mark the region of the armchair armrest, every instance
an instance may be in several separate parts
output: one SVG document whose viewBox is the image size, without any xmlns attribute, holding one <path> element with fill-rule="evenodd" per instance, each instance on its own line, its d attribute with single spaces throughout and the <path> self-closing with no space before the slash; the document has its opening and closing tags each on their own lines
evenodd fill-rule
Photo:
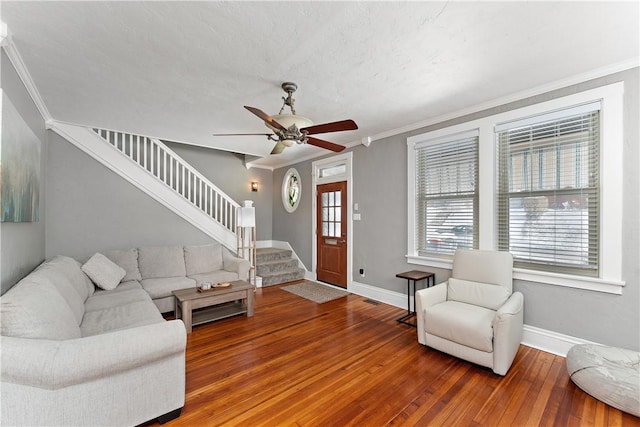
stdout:
<svg viewBox="0 0 640 427">
<path fill-rule="evenodd" d="M 250 266 L 250 261 L 237 257 L 233 255 L 227 250 L 223 248 L 223 269 L 226 271 L 237 272 L 240 280 L 245 280 L 248 278 Z"/>
<path fill-rule="evenodd" d="M 514 359 L 522 339 L 523 323 L 524 299 L 522 293 L 518 292 L 514 292 L 510 297 L 498 310 L 493 324 L 494 346 L 494 372 L 500 375 L 505 375 Z"/>
<path fill-rule="evenodd" d="M 153 362 L 185 352 L 186 344 L 186 332 L 182 321 L 175 320 L 81 338 L 61 341 L 2 337 L 1 372 L 2 382 L 15 383 L 45 389 L 53 390 L 87 382 L 147 365 Z"/>
<path fill-rule="evenodd" d="M 439 303 L 445 302 L 447 298 L 447 282 L 443 282 L 435 286 L 428 288 L 421 289 L 415 293 L 415 301 L 417 326 L 418 342 L 426 346 L 424 317 L 425 309 Z"/>
</svg>

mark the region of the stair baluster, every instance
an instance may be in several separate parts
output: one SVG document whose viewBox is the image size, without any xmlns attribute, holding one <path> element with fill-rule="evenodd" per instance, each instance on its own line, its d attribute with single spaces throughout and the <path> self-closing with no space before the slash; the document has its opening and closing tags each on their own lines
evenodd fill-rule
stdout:
<svg viewBox="0 0 640 427">
<path fill-rule="evenodd" d="M 238 204 L 198 172 L 159 140 L 147 137 L 102 129 L 92 128 L 94 132 L 127 157 L 178 193 L 203 212 L 232 232 L 236 232 L 236 217 Z"/>
</svg>

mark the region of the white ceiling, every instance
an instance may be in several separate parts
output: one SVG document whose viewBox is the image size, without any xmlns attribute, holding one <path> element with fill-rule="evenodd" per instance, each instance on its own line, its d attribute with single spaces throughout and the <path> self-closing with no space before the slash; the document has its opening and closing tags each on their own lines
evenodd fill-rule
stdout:
<svg viewBox="0 0 640 427">
<path fill-rule="evenodd" d="M 347 145 L 397 129 L 616 64 L 637 63 L 639 54 L 639 2 L 156 2 L 15 2 L 2 0 L 0 12 L 46 106 L 55 120 L 130 132 L 169 140 L 260 156 L 254 165 L 276 167 L 328 151 L 309 146 L 295 146 L 276 156 L 268 156 L 274 144 L 265 137 L 213 137 L 212 133 L 266 132 L 262 122 L 242 107 L 249 104 L 273 115 L 282 107 L 282 81 L 294 81 L 300 86 L 295 95 L 297 112 L 319 123 L 352 118 L 360 125 L 358 131 L 318 135 L 323 139 Z"/>
</svg>

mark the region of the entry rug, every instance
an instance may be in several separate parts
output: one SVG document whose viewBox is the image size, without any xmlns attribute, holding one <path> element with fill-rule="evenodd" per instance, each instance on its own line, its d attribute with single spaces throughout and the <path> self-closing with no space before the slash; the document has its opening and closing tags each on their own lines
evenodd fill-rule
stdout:
<svg viewBox="0 0 640 427">
<path fill-rule="evenodd" d="M 346 291 L 340 290 L 316 282 L 306 281 L 302 283 L 282 287 L 281 289 L 320 304 L 349 295 L 350 293 Z"/>
</svg>

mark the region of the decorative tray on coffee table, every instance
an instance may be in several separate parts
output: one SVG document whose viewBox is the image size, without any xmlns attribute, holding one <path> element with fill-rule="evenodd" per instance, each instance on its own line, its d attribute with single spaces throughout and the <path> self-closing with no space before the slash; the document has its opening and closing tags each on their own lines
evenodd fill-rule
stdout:
<svg viewBox="0 0 640 427">
<path fill-rule="evenodd" d="M 224 288 L 227 288 L 231 286 L 231 283 L 225 282 L 226 283 L 222 283 L 212 284 L 210 289 L 203 289 L 200 287 L 196 288 L 198 292 L 209 292 Z"/>
</svg>

